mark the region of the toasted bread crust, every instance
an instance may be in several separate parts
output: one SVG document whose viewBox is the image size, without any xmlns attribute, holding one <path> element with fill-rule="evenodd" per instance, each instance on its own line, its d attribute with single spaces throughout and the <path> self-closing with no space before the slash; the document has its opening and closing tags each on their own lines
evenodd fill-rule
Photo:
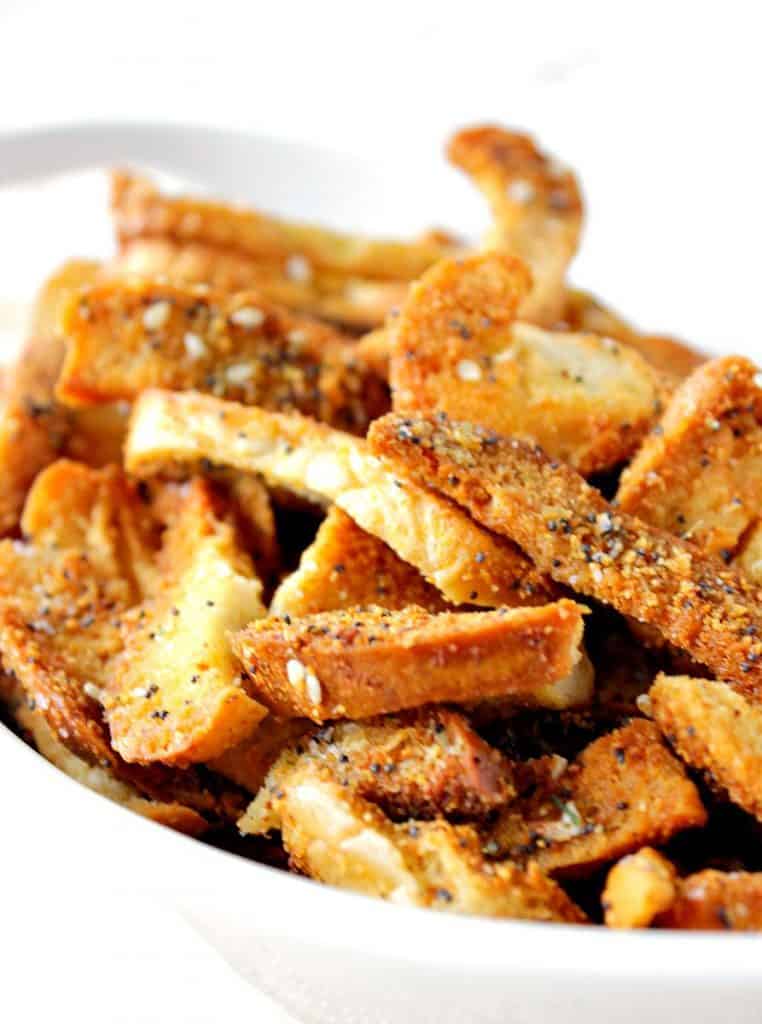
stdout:
<svg viewBox="0 0 762 1024">
<path fill-rule="evenodd" d="M 757 931 L 762 930 L 762 873 L 738 872 L 725 872 L 709 869 L 689 876 L 680 881 L 677 897 L 669 909 L 657 917 L 655 922 L 659 927 L 692 930 L 716 930 Z"/>
<path fill-rule="evenodd" d="M 695 785 L 688 779 L 681 764 L 669 753 L 653 723 L 636 719 L 625 726 L 592 742 L 566 771 L 557 775 L 543 760 L 527 767 L 527 781 L 532 794 L 504 812 L 488 835 L 500 855 L 519 862 L 534 859 L 543 870 L 557 876 L 570 877 L 588 875 L 602 865 L 648 844 L 660 844 L 684 829 L 705 825 L 707 816 Z"/>
<path fill-rule="evenodd" d="M 143 477 L 178 466 L 188 468 L 210 461 L 246 472 L 261 473 L 269 484 L 285 487 L 297 493 L 324 502 L 335 501 L 361 527 L 389 545 L 402 560 L 414 566 L 453 604 L 467 603 L 484 606 L 540 604 L 550 599 L 552 591 L 546 580 L 516 546 L 482 529 L 450 502 L 383 469 L 362 440 L 298 416 L 273 413 L 196 394 L 147 391 L 135 403 L 125 455 L 128 470 Z"/>
<path fill-rule="evenodd" d="M 644 847 L 637 852 L 624 857 L 609 871 L 602 897 L 606 926 L 614 928 L 639 928 L 648 927 L 658 915 L 668 911 L 678 896 L 678 879 L 674 865 L 661 854 L 649 847 Z"/>
<path fill-rule="evenodd" d="M 713 782 L 727 792 L 732 800 L 762 821 L 762 708 L 757 701 L 749 700 L 726 683 L 683 676 L 669 676 L 660 673 L 649 692 L 651 712 L 658 726 L 684 760 L 707 775 Z"/>
<path fill-rule="evenodd" d="M 515 796 L 510 762 L 477 735 L 463 716 L 451 710 L 430 708 L 398 715 L 385 716 L 360 722 L 336 722 L 300 740 L 282 754 L 283 759 L 308 758 L 329 769 L 334 778 L 360 796 L 379 806 L 394 819 L 431 819 L 441 815 L 462 819 L 483 818 L 505 805 Z"/>
<path fill-rule="evenodd" d="M 374 422 L 369 435 L 370 447 L 390 465 L 456 500 L 485 526 L 510 538 L 531 556 L 538 568 L 580 593 L 592 596 L 641 622 L 654 626 L 665 639 L 691 654 L 700 663 L 752 693 L 762 688 L 762 614 L 759 609 L 760 590 L 716 558 L 706 555 L 699 549 L 614 508 L 568 466 L 551 461 L 540 449 L 475 428 L 438 419 L 405 417 L 395 414 Z"/>
<path fill-rule="evenodd" d="M 287 614 L 293 617 L 327 611 L 372 605 L 396 611 L 409 605 L 418 605 L 430 611 L 441 611 L 451 607 L 436 588 L 427 582 L 416 568 L 401 560 L 388 545 L 361 528 L 337 506 L 332 506 L 321 524 L 314 541 L 302 554 L 298 569 L 285 578 L 276 591 L 270 607 L 271 614 L 282 616 Z"/>
<path fill-rule="evenodd" d="M 501 917 L 582 922 L 586 918 L 559 888 L 532 865 L 526 871 L 511 864 L 487 865 L 482 857 L 476 833 L 468 826 L 455 826 L 443 820 L 393 825 L 381 811 L 337 782 L 325 767 L 305 758 L 289 766 L 275 766 L 260 794 L 239 823 L 240 830 L 257 834 L 279 828 L 293 865 L 311 877 L 330 884 L 390 900 L 399 904 Z"/>
<path fill-rule="evenodd" d="M 490 252 L 457 260 L 441 261 L 412 286 L 407 299 L 392 328 L 394 342 L 390 366 L 394 411 L 445 412 L 452 418 L 539 442 L 549 454 L 567 461 L 585 475 L 617 466 L 633 452 L 655 418 L 664 389 L 658 374 L 637 354 L 607 338 L 563 332 L 551 333 L 515 320 L 516 311 L 529 285 L 528 273 L 517 259 L 502 253 Z"/>
<path fill-rule="evenodd" d="M 755 382 L 759 371 L 749 360 L 730 355 L 704 364 L 684 382 L 669 404 L 656 431 L 649 436 L 622 477 L 617 499 L 622 509 L 654 525 L 698 542 L 707 552 L 723 552 L 728 560 L 734 553 L 742 535 L 757 518 L 762 495 L 762 390 Z"/>
<path fill-rule="evenodd" d="M 328 612 L 293 620 L 268 619 L 253 623 L 233 638 L 233 647 L 256 693 L 277 716 L 310 718 L 318 723 L 332 718 L 363 718 L 430 703 L 463 702 L 504 695 L 541 703 L 555 683 L 566 679 L 581 659 L 582 608 L 567 600 L 531 609 L 501 609 L 495 612 L 430 614 L 415 606 L 395 613 L 380 609 Z"/>
<path fill-rule="evenodd" d="M 533 289 L 522 305 L 521 314 L 524 319 L 550 325 L 560 318 L 563 307 L 566 270 L 578 247 L 583 213 L 581 194 L 575 176 L 539 150 L 529 136 L 507 130 L 495 125 L 482 125 L 464 129 L 453 136 L 446 151 L 450 161 L 469 176 L 488 201 L 495 224 L 486 242 L 489 246 L 509 252 L 527 264 L 532 273 Z"/>
<path fill-rule="evenodd" d="M 160 279 L 109 281 L 74 294 L 62 314 L 62 328 L 69 345 L 57 389 L 59 399 L 73 405 L 132 400 L 149 386 L 174 390 L 197 389 L 270 409 L 296 410 L 353 432 L 364 433 L 370 420 L 388 408 L 386 389 L 359 361 L 353 342 L 327 326 L 273 305 L 256 291 L 229 295 L 199 286 L 172 284 Z"/>
</svg>

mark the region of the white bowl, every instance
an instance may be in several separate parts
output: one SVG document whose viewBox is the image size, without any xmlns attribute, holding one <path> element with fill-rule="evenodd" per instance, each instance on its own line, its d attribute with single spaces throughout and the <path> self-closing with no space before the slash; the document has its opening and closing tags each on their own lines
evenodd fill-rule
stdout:
<svg viewBox="0 0 762 1024">
<path fill-rule="evenodd" d="M 9 731 L 0 726 L 0 768 L 4 782 L 5 848 L 10 870 L 33 877 L 52 868 L 63 881 L 81 872 L 84 857 L 93 887 L 124 890 L 171 902 L 238 970 L 305 1022 L 463 1024 L 660 1024 L 759 1021 L 762 1016 L 762 977 L 759 942 L 754 936 L 665 932 L 617 933 L 601 929 L 467 918 L 393 906 L 327 888 L 215 849 L 145 821 L 87 791 L 50 766 Z M 388 167 L 274 141 L 193 128 L 150 125 L 78 126 L 0 138 L 0 183 L 29 180 L 53 172 L 124 161 L 148 165 L 208 183 L 214 191 L 288 213 L 377 230 L 414 230 L 438 220 L 470 228 L 476 206 L 431 154 L 392 173 Z"/>
</svg>

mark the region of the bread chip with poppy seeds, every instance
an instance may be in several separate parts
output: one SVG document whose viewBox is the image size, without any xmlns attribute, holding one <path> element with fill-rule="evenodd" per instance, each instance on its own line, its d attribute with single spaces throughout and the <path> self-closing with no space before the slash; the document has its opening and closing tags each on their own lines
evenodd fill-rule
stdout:
<svg viewBox="0 0 762 1024">
<path fill-rule="evenodd" d="M 665 389 L 659 375 L 639 354 L 615 342 L 592 335 L 548 331 L 516 320 L 516 311 L 529 285 L 528 273 L 519 261 L 504 253 L 490 252 L 456 260 L 441 261 L 413 285 L 391 331 L 394 338 L 390 368 L 394 411 L 445 412 L 453 419 L 471 422 L 503 434 L 538 441 L 549 454 L 568 462 L 585 475 L 617 466 L 633 452 L 655 418 Z"/>
<path fill-rule="evenodd" d="M 654 723 L 637 720 L 592 742 L 568 768 L 559 772 L 552 758 L 527 763 L 524 782 L 530 794 L 504 810 L 487 836 L 496 854 L 517 861 L 535 860 L 543 870 L 557 876 L 570 877 L 587 875 L 606 863 L 649 844 L 661 844 L 684 829 L 703 826 L 708 818 L 695 785 L 688 779 L 683 767 L 666 748 Z M 522 787 L 521 776 L 517 774 L 517 787 Z"/>
<path fill-rule="evenodd" d="M 233 637 L 233 648 L 259 697 L 277 716 L 310 718 L 318 723 L 333 718 L 363 718 L 430 703 L 465 702 L 492 697 L 512 696 L 519 702 L 564 706 L 589 700 L 593 675 L 581 648 L 584 608 L 566 600 L 536 608 L 432 614 L 414 606 L 395 613 L 377 608 L 322 613 L 289 621 L 273 618 L 254 622 Z"/>
<path fill-rule="evenodd" d="M 305 757 L 290 765 L 276 765 L 262 790 L 238 824 L 242 832 L 257 835 L 279 829 L 294 868 L 325 883 L 390 900 L 397 904 L 488 916 L 550 921 L 585 922 L 585 916 L 559 887 L 532 864 L 526 870 L 509 863 L 494 865 L 484 861 L 476 832 L 468 825 L 455 826 L 443 820 L 393 824 L 381 811 L 335 780 L 328 769 Z"/>
<path fill-rule="evenodd" d="M 759 589 L 703 550 L 620 511 L 569 467 L 549 459 L 539 448 L 464 424 L 433 417 L 408 417 L 392 413 L 373 424 L 369 434 L 370 448 L 394 469 L 453 498 L 484 526 L 515 541 L 534 561 L 538 568 L 563 583 L 655 628 L 664 638 L 721 676 L 733 680 L 750 693 L 762 690 L 762 615 Z"/>
<path fill-rule="evenodd" d="M 762 931 L 762 873 L 739 872 L 724 872 L 708 868 L 680 880 L 677 897 L 671 907 L 654 920 L 658 927 L 666 928 L 709 931 L 713 930 Z"/>
</svg>

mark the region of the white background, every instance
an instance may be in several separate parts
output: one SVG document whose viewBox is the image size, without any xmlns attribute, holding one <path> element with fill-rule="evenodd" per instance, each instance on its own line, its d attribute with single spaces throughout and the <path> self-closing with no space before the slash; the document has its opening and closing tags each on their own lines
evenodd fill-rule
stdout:
<svg viewBox="0 0 762 1024">
<path fill-rule="evenodd" d="M 374 156 L 382 163 L 403 163 L 424 147 L 437 148 L 454 125 L 491 118 L 528 129 L 581 173 L 590 208 L 585 246 L 573 276 L 650 329 L 678 332 L 703 347 L 756 352 L 760 347 L 760 238 L 762 234 L 759 109 L 762 86 L 755 4 L 511 2 L 412 3 L 260 2 L 127 0 L 120 4 L 74 0 L 0 0 L 0 130 L 82 119 L 151 118 L 225 125 Z M 4 882 L 0 916 L 0 995 L 3 1021 L 106 1022 L 207 1022 L 233 1018 L 281 1022 L 195 934 L 155 904 L 116 906 L 88 889 L 85 857 L 81 878 L 55 879 L 55 837 L 51 837 L 50 870 L 31 881 L 23 876 L 23 839 L 13 822 L 2 821 Z M 44 217 L 36 220 L 18 242 L 6 202 L 6 220 L 0 223 L 0 299 L 7 299 L 14 268 L 47 240 Z"/>
</svg>

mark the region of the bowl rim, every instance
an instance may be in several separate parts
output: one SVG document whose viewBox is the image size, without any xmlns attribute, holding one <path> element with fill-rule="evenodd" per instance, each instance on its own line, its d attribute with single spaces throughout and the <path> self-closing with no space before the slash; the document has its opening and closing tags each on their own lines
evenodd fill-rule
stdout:
<svg viewBox="0 0 762 1024">
<path fill-rule="evenodd" d="M 714 932 L 618 931 L 599 927 L 472 917 L 399 906 L 308 880 L 180 834 L 128 811 L 65 775 L 0 722 L 0 762 L 15 775 L 14 761 L 26 784 L 52 790 L 53 778 L 58 777 L 56 799 L 72 814 L 87 817 L 97 812 L 105 826 L 93 834 L 93 841 L 109 848 L 115 839 L 148 849 L 152 878 L 134 883 L 200 907 L 219 900 L 221 889 L 241 895 L 240 906 L 228 908 L 231 919 L 240 914 L 242 906 L 255 905 L 258 913 L 249 920 L 252 934 L 268 933 L 339 951 L 351 949 L 385 961 L 394 960 L 434 970 L 446 970 L 474 975 L 593 977 L 602 982 L 684 984 L 707 987 L 761 984 L 754 934 Z M 0 156 L 10 144 L 30 145 L 19 159 L 37 159 L 50 145 L 71 143 L 72 137 L 128 140 L 129 146 L 139 145 L 141 138 L 173 137 L 190 131 L 265 147 L 362 166 L 363 161 L 350 154 L 265 135 L 175 122 L 103 120 L 71 123 L 0 134 Z M 76 828 L 56 842 L 76 843 Z M 100 141 L 92 152 L 103 152 Z"/>
</svg>

